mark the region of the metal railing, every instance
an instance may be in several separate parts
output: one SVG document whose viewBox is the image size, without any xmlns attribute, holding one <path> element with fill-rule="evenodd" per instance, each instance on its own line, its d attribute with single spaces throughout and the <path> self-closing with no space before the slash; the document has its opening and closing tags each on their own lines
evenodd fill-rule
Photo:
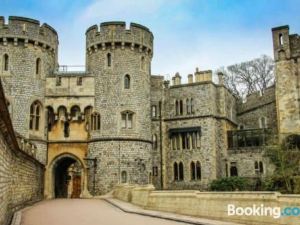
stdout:
<svg viewBox="0 0 300 225">
<path fill-rule="evenodd" d="M 61 65 L 57 68 L 56 72 L 59 73 L 86 73 L 86 67 L 83 65 Z"/>
</svg>

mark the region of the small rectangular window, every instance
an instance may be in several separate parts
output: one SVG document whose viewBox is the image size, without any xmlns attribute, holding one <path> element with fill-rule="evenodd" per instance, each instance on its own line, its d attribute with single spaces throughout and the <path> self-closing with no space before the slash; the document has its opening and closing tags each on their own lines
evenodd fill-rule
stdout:
<svg viewBox="0 0 300 225">
<path fill-rule="evenodd" d="M 57 77 L 56 80 L 56 86 L 61 86 L 61 77 Z"/>
<path fill-rule="evenodd" d="M 77 85 L 80 86 L 82 85 L 82 77 L 78 77 L 77 80 Z"/>
<path fill-rule="evenodd" d="M 152 116 L 154 119 L 157 115 L 157 109 L 155 105 L 153 105 L 152 108 Z"/>
</svg>

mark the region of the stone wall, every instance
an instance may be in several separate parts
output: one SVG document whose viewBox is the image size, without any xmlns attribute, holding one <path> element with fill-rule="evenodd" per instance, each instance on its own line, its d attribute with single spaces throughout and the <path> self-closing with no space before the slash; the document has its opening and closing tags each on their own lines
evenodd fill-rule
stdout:
<svg viewBox="0 0 300 225">
<path fill-rule="evenodd" d="M 45 140 L 46 136 L 45 121 L 44 117 L 45 113 L 45 89 L 46 77 L 54 72 L 57 65 L 57 59 L 58 37 L 56 32 L 53 28 L 46 24 L 40 25 L 40 21 L 21 17 L 9 17 L 7 25 L 4 18 L 0 16 L 0 75 L 2 78 L 4 88 L 7 99 L 10 100 L 12 121 L 15 131 L 27 138 L 34 139 Z M 30 113 L 30 105 L 37 100 L 41 106 L 40 114 L 40 125 L 38 131 L 29 129 Z M 46 151 L 41 151 L 47 147 L 45 145 L 38 153 L 38 159 L 45 164 L 46 155 Z M 4 67 L 4 57 L 8 55 L 8 66 L 7 71 Z M 37 62 L 39 59 L 39 65 Z"/>
<path fill-rule="evenodd" d="M 0 85 L 0 163 L 0 225 L 8 224 L 10 222 L 13 212 L 23 207 L 28 204 L 41 200 L 43 197 L 43 186 L 44 166 L 40 163 L 32 156 L 27 153 L 20 150 L 14 133 L 7 108 L 5 104 L 5 99 L 3 94 L 2 85 Z"/>
<path fill-rule="evenodd" d="M 124 201 L 130 202 L 135 205 L 141 206 L 145 209 L 169 212 L 192 216 L 204 218 L 214 219 L 231 222 L 236 222 L 244 224 L 259 225 L 265 224 L 282 225 L 299 225 L 299 217 L 293 216 L 282 216 L 279 218 L 274 218 L 277 214 L 262 216 L 248 216 L 228 215 L 228 204 L 233 204 L 237 207 L 253 207 L 253 205 L 267 207 L 280 207 L 282 211 L 287 207 L 295 207 L 300 208 L 300 195 L 285 195 L 275 192 L 210 192 L 188 191 L 184 190 L 180 191 L 154 191 L 152 186 L 134 186 L 120 185 L 115 188 L 113 195 L 114 197 Z"/>
<path fill-rule="evenodd" d="M 259 118 L 265 117 L 266 119 L 267 127 L 272 129 L 277 134 L 277 117 L 276 104 L 275 89 L 275 85 L 265 90 L 265 92 L 261 94 L 257 92 L 252 94 L 248 96 L 246 102 L 237 104 L 237 120 L 239 124 L 244 126 L 244 129 L 259 129 L 260 125 Z"/>
</svg>

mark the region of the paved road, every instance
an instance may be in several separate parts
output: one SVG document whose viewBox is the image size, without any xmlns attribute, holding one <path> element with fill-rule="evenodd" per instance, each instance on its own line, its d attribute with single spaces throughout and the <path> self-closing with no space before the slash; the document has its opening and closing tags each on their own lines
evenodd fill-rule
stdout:
<svg viewBox="0 0 300 225">
<path fill-rule="evenodd" d="M 96 199 L 59 199 L 55 200 L 50 200 L 41 202 L 23 211 L 21 224 L 24 225 L 136 225 L 181 225 L 186 224 L 167 220 L 127 213 L 126 213 L 102 200 Z"/>
</svg>

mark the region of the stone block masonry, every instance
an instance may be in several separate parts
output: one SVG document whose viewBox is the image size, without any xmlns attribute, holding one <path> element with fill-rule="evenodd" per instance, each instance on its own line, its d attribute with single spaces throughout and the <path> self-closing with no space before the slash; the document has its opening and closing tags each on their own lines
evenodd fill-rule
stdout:
<svg viewBox="0 0 300 225">
<path fill-rule="evenodd" d="M 41 200 L 43 197 L 43 186 L 44 166 L 34 158 L 26 153 L 19 149 L 16 138 L 13 131 L 8 111 L 6 105 L 1 83 L 0 84 L 0 161 L 0 225 L 4 225 L 9 224 L 10 221 L 14 212 L 28 204 Z"/>
<path fill-rule="evenodd" d="M 280 212 L 284 213 L 286 211 L 289 215 L 289 210 L 294 209 L 295 211 L 300 208 L 300 195 L 285 195 L 275 192 L 203 192 L 190 190 L 172 191 L 155 191 L 151 185 L 146 186 L 128 185 L 125 184 L 116 186 L 113 192 L 113 197 L 128 202 L 146 209 L 175 213 L 185 215 L 231 222 L 253 225 L 271 224 L 276 225 L 299 225 L 299 216 L 281 216 Z M 262 207 L 262 211 L 256 212 L 256 215 L 228 215 L 228 205 L 233 206 L 233 205 L 240 210 L 242 208 L 249 212 L 249 207 Z M 270 208 L 268 214 L 264 212 L 267 208 Z M 274 208 L 279 209 L 275 212 Z M 271 208 L 273 212 L 269 212 Z"/>
</svg>

